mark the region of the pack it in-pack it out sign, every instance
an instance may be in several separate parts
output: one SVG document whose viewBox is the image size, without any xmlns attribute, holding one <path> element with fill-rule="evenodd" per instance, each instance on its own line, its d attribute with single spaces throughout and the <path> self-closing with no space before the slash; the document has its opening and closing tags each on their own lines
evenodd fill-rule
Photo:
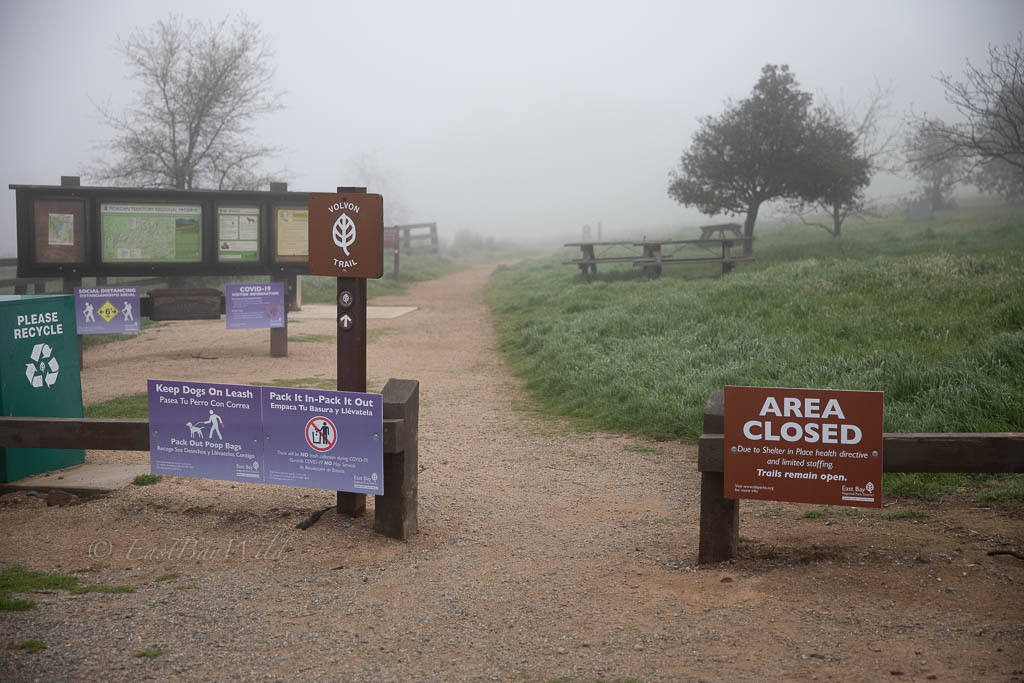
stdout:
<svg viewBox="0 0 1024 683">
<path fill-rule="evenodd" d="M 383 230 L 383 200 L 380 194 L 354 193 L 329 194 L 325 193 L 310 193 L 308 200 L 308 241 L 309 247 L 308 274 L 338 277 L 363 278 L 380 278 L 383 274 L 382 234 Z"/>
</svg>

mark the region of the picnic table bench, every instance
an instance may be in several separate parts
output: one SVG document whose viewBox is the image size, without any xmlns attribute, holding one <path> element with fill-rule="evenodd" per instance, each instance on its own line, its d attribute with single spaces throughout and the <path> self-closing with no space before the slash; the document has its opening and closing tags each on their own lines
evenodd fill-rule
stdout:
<svg viewBox="0 0 1024 683">
<path fill-rule="evenodd" d="M 663 264 L 709 263 L 722 263 L 722 275 L 731 272 L 734 262 L 754 260 L 752 256 L 733 255 L 731 250 L 736 242 L 742 243 L 753 238 L 736 237 L 726 238 L 703 238 L 698 239 L 682 240 L 668 239 L 664 240 L 618 241 L 585 241 L 565 243 L 564 247 L 578 247 L 581 251 L 581 257 L 562 263 L 579 266 L 584 281 L 590 282 L 590 274 L 597 274 L 597 264 L 630 263 L 634 266 L 642 267 L 648 279 L 660 277 Z M 663 253 L 662 247 L 691 246 L 708 250 L 708 255 L 684 256 Z M 632 247 L 633 253 L 628 254 L 598 255 L 596 250 L 600 247 Z M 720 254 L 710 251 L 716 247 L 720 247 Z M 636 247 L 640 247 L 640 254 L 636 253 Z"/>
</svg>

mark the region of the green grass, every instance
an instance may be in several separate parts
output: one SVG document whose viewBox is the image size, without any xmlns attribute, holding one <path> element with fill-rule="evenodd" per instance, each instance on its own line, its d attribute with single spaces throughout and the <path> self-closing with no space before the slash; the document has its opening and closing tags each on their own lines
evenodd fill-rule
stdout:
<svg viewBox="0 0 1024 683">
<path fill-rule="evenodd" d="M 624 450 L 628 452 L 641 453 L 649 453 L 660 454 L 664 451 L 660 448 L 644 445 L 625 445 Z"/>
<path fill-rule="evenodd" d="M 807 519 L 816 519 L 823 518 L 827 516 L 827 511 L 823 509 L 812 509 L 804 512 L 803 517 Z"/>
<path fill-rule="evenodd" d="M 0 573 L 0 611 L 20 611 L 35 608 L 35 601 L 9 598 L 11 593 L 26 593 L 57 590 L 67 590 L 75 595 L 90 593 L 130 593 L 136 590 L 130 586 L 81 585 L 78 577 L 69 575 L 53 574 L 25 569 L 19 566 L 12 566 Z"/>
<path fill-rule="evenodd" d="M 143 419 L 148 418 L 148 396 L 145 392 L 112 399 L 85 407 L 84 414 L 85 418 L 124 419 Z"/>
<path fill-rule="evenodd" d="M 539 402 L 548 409 L 608 429 L 654 437 L 698 437 L 706 396 L 727 384 L 883 390 L 886 403 L 886 432 L 1024 431 L 1024 299 L 1024 209 L 1005 209 L 997 217 L 959 212 L 961 232 L 926 242 L 912 239 L 918 224 L 887 225 L 850 231 L 845 250 L 805 229 L 780 228 L 761 239 L 756 267 L 742 267 L 726 278 L 688 279 L 669 270 L 656 281 L 607 279 L 584 285 L 572 268 L 559 264 L 564 254 L 498 270 L 487 296 L 500 321 L 503 347 Z M 955 242 L 955 253 L 937 248 Z M 806 243 L 794 240 L 799 231 Z"/>
<path fill-rule="evenodd" d="M 719 277 L 715 267 L 666 266 L 660 280 L 645 281 L 638 267 L 602 267 L 594 283 L 584 284 L 577 269 L 560 263 L 576 255 L 572 249 L 499 269 L 488 288 L 487 299 L 498 320 L 501 344 L 515 372 L 524 377 L 536 403 L 550 414 L 571 417 L 578 425 L 657 438 L 697 439 L 701 431 L 702 413 L 708 394 L 728 384 L 878 390 L 885 392 L 885 432 L 1024 432 L 1024 250 L 1024 206 L 995 206 L 940 212 L 928 223 L 909 223 L 901 216 L 871 226 L 850 222 L 841 241 L 808 226 L 758 226 L 754 263 L 738 265 L 730 276 Z M 891 494 L 904 484 L 887 476 L 885 488 Z"/>
<path fill-rule="evenodd" d="M 132 484 L 139 486 L 144 486 L 153 485 L 162 480 L 162 475 L 156 474 L 142 474 L 135 477 Z"/>
<path fill-rule="evenodd" d="M 925 517 L 927 515 L 923 511 L 913 508 L 905 508 L 886 513 L 882 515 L 884 519 L 890 520 L 909 519 L 917 519 Z"/>
<path fill-rule="evenodd" d="M 142 658 L 154 659 L 162 655 L 167 653 L 167 650 L 159 648 L 148 648 L 135 653 L 135 657 Z"/>
<path fill-rule="evenodd" d="M 180 577 L 180 573 L 175 572 L 171 572 L 157 577 L 153 580 L 156 582 L 162 582 L 176 579 Z"/>
<path fill-rule="evenodd" d="M 16 650 L 21 650 L 31 652 L 38 652 L 47 648 L 47 644 L 43 641 L 38 639 L 31 639 L 17 643 L 12 643 L 9 649 Z"/>
<path fill-rule="evenodd" d="M 101 571 L 109 567 L 109 565 L 104 563 L 99 562 L 95 562 L 86 567 L 76 569 L 71 572 L 74 574 L 91 573 Z"/>
</svg>

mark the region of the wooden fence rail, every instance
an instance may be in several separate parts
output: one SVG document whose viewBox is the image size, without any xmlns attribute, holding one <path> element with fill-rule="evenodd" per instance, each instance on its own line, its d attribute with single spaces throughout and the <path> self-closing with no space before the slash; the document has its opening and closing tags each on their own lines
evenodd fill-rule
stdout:
<svg viewBox="0 0 1024 683">
<path fill-rule="evenodd" d="M 950 473 L 1024 473 L 1024 433 L 885 433 L 883 437 L 883 472 Z M 724 494 L 724 400 L 722 392 L 712 392 L 704 411 L 703 433 L 698 442 L 698 470 L 701 474 L 701 495 L 698 564 L 726 561 L 734 556 L 738 545 L 739 529 L 739 500 L 726 498 Z"/>
<path fill-rule="evenodd" d="M 375 496 L 374 530 L 388 537 L 404 540 L 416 532 L 418 524 L 418 437 L 419 381 L 389 379 L 383 390 L 383 409 L 384 495 Z M 0 417 L 0 447 L 150 451 L 150 427 L 147 419 L 112 419 L 33 417 Z"/>
</svg>

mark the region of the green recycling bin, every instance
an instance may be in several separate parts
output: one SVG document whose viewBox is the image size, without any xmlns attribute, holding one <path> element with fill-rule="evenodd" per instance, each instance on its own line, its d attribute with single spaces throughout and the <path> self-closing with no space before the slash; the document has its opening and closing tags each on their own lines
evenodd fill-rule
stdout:
<svg viewBox="0 0 1024 683">
<path fill-rule="evenodd" d="M 82 396 L 74 297 L 69 295 L 0 295 L 0 376 L 0 416 L 82 417 Z M 5 448 L 0 446 L 0 482 L 10 482 L 29 476 L 84 463 L 84 450 Z"/>
</svg>

